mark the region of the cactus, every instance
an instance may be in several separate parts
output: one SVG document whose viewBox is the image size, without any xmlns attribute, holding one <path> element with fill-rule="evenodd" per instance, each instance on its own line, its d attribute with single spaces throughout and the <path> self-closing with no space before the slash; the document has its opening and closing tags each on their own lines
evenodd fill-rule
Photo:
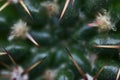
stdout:
<svg viewBox="0 0 120 80">
<path fill-rule="evenodd" d="M 0 3 L 0 80 L 120 80 L 119 75 L 120 77 L 120 68 L 119 64 L 120 54 L 119 48 L 120 49 L 119 27 L 120 21 L 119 22 L 120 10 L 120 0 L 33 0 L 1 0 Z M 47 58 L 44 60 L 45 56 Z"/>
</svg>

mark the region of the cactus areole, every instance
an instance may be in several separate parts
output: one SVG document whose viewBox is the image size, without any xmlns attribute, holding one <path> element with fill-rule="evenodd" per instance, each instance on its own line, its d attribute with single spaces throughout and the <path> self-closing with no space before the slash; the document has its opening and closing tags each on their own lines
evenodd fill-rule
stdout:
<svg viewBox="0 0 120 80">
<path fill-rule="evenodd" d="M 24 69 L 20 66 L 16 66 L 18 67 L 14 67 L 12 73 L 11 71 L 11 76 L 10 80 L 28 80 L 28 74 L 22 74 L 24 73 Z"/>
<path fill-rule="evenodd" d="M 9 0 L 16 4 L 17 2 L 18 4 L 18 0 Z"/>
</svg>

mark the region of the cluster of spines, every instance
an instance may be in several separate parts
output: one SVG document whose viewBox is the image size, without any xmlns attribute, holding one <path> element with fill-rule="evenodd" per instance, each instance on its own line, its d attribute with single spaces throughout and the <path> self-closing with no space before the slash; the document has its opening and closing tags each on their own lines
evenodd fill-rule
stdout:
<svg viewBox="0 0 120 80">
<path fill-rule="evenodd" d="M 4 51 L 0 53 L 0 56 L 7 55 L 10 59 L 12 62 L 14 66 L 14 68 L 12 72 L 11 69 L 8 65 L 1 61 L 0 60 L 0 64 L 7 68 L 7 69 L 11 71 L 11 74 L 9 76 L 5 75 L 0 75 L 2 76 L 6 77 L 5 76 L 9 77 L 9 79 L 14 80 L 19 80 L 17 79 L 21 80 L 20 79 L 24 80 L 28 80 L 28 77 L 22 77 L 26 74 L 28 74 L 28 72 L 29 72 L 38 65 L 42 62 L 44 62 L 42 61 L 46 58 L 44 58 L 34 64 L 30 67 L 26 69 L 21 73 L 20 72 L 21 72 L 22 68 L 19 66 L 17 64 L 10 54 L 5 48 Z M 31 41 L 37 46 L 39 46 L 39 45 L 32 37 L 28 32 L 29 28 L 28 29 L 27 23 L 21 20 L 20 20 L 16 23 L 15 23 L 11 29 L 12 29 L 11 33 L 8 39 L 8 40 L 12 41 L 11 40 L 16 37 L 18 38 L 19 37 L 24 38 L 26 37 Z M 8 1 L 4 3 L 6 4 L 4 4 L 0 7 L 0 11 L 1 11 L 5 8 L 12 3 L 16 4 L 18 3 L 22 4 L 21 5 L 30 16 L 32 19 L 32 16 L 29 10 L 23 1 L 24 0 L 6 0 Z M 66 2 L 62 12 L 59 19 L 60 20 L 63 16 L 65 12 L 67 7 L 68 7 L 68 5 L 70 2 L 70 0 L 66 0 Z M 74 0 L 72 0 L 72 1 L 74 5 Z M 20 75 L 16 75 L 19 73 L 21 74 Z M 17 71 L 18 73 L 16 73 L 16 69 Z M 20 69 L 18 68 L 20 67 Z"/>
<path fill-rule="evenodd" d="M 92 77 L 89 79 L 88 74 L 85 74 L 81 67 L 79 67 L 78 63 L 77 63 L 70 52 L 70 51 L 67 47 L 66 49 L 67 53 L 70 59 L 80 74 L 82 76 L 83 80 L 93 80 L 97 80 L 97 79 L 102 71 L 103 71 L 106 64 L 103 64 L 103 65 L 96 75 L 93 77 Z M 120 72 L 120 67 L 116 76 L 116 79 L 114 80 L 119 80 Z M 90 75 L 89 74 L 89 76 L 90 76 Z"/>
<path fill-rule="evenodd" d="M 66 49 L 68 53 L 70 58 L 80 73 L 85 80 L 88 80 L 85 74 L 79 66 L 78 68 L 78 65 L 74 59 L 73 58 L 68 49 Z M 94 47 L 101 48 L 112 48 L 119 49 L 120 47 L 120 46 L 112 45 L 94 45 Z M 61 20 L 61 19 L 63 16 L 65 12 L 67 7 L 68 7 L 68 5 L 70 2 L 70 0 L 66 0 L 65 5 L 60 16 L 59 20 Z M 29 15 L 32 17 L 31 13 L 30 12 L 22 0 L 18 0 L 18 1 Z M 13 0 L 9 0 L 0 8 L 0 12 L 1 11 L 12 2 L 15 3 L 17 3 L 12 1 Z M 28 33 L 27 36 L 34 44 L 38 45 L 37 41 L 36 43 L 35 41 Z M 98 76 L 103 69 L 103 66 L 98 73 L 93 79 L 94 80 L 96 80 Z M 118 74 L 116 78 L 116 80 L 118 80 L 120 74 L 120 70 L 119 68 Z M 7 54 L 10 58 L 11 60 L 14 64 L 15 66 L 15 63 L 11 56 L 8 54 Z M 1 52 L 0 55 L 6 55 L 6 52 Z M 72 0 L 72 4 L 74 4 L 75 0 Z M 5 67 L 5 64 L 1 62 L 1 65 L 2 63 Z M 99 18 L 101 15 L 100 13 Z M 29 72 L 29 70 L 26 71 Z M 89 25 L 90 25 L 90 24 L 89 23 Z"/>
<path fill-rule="evenodd" d="M 20 79 L 24 80 L 28 80 L 29 79 L 28 74 L 30 71 L 43 62 L 46 57 L 45 57 L 41 59 L 37 62 L 33 64 L 33 65 L 28 68 L 24 70 L 22 67 L 23 66 L 18 65 L 10 54 L 5 48 L 4 51 L 6 54 L 10 59 L 14 66 L 14 68 L 12 69 L 6 64 L 4 62 L 0 61 L 0 64 L 6 68 L 10 71 L 10 75 L 9 76 L 3 75 L 1 75 L 1 77 L 4 76 L 4 78 L 9 78 L 11 80 L 20 80 Z"/>
<path fill-rule="evenodd" d="M 0 7 L 0 11 L 1 11 L 5 8 L 12 3 L 16 4 L 18 3 L 22 4 L 21 5 L 30 16 L 32 17 L 32 16 L 29 10 L 23 1 L 24 0 L 7 0 L 7 2 Z M 60 20 L 63 16 L 67 8 L 69 3 L 70 3 L 70 0 L 66 0 L 65 4 L 59 19 Z M 75 0 L 72 0 L 72 4 L 74 4 Z"/>
</svg>

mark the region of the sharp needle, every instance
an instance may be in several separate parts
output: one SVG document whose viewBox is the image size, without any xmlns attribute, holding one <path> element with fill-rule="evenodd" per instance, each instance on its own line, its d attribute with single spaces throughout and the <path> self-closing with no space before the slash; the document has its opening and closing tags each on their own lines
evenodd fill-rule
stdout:
<svg viewBox="0 0 120 80">
<path fill-rule="evenodd" d="M 22 0 L 19 0 L 19 2 L 21 5 L 30 16 L 32 17 L 31 13 L 30 12 Z"/>
<path fill-rule="evenodd" d="M 33 42 L 36 46 L 40 46 L 39 45 L 28 32 L 26 35 L 29 40 Z"/>
<path fill-rule="evenodd" d="M 95 45 L 92 47 L 101 48 L 110 48 L 119 49 L 120 47 L 120 46 L 116 45 Z"/>
<path fill-rule="evenodd" d="M 119 79 L 120 73 L 120 69 L 119 67 L 118 73 L 116 79 L 117 80 Z"/>
<path fill-rule="evenodd" d="M 70 52 L 68 48 L 66 48 L 66 50 L 71 60 L 81 75 L 85 80 L 87 79 L 85 78 L 87 78 L 85 74 L 79 66 L 77 62 L 75 61 Z"/>
<path fill-rule="evenodd" d="M 0 7 L 0 11 L 1 11 L 5 8 L 10 4 L 10 1 L 8 1 Z"/>
<path fill-rule="evenodd" d="M 15 61 L 6 49 L 4 49 L 10 59 L 15 67 L 17 67 L 17 65 Z"/>
<path fill-rule="evenodd" d="M 23 72 L 22 74 L 26 74 L 36 67 L 38 65 L 42 63 L 46 57 L 42 59 L 34 64 Z"/>
<path fill-rule="evenodd" d="M 66 10 L 66 8 L 67 8 L 70 1 L 71 0 L 66 0 L 64 7 L 60 16 L 59 20 L 61 20 L 61 19 L 63 16 Z"/>
</svg>

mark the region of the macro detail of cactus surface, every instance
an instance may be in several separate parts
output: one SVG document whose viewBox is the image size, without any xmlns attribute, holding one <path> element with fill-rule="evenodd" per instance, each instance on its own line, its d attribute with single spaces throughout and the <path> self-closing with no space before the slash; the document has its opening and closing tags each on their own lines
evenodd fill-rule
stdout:
<svg viewBox="0 0 120 80">
<path fill-rule="evenodd" d="M 0 0 L 0 80 L 120 80 L 119 76 L 120 74 L 120 28 L 119 29 L 120 21 L 120 0 Z"/>
</svg>

